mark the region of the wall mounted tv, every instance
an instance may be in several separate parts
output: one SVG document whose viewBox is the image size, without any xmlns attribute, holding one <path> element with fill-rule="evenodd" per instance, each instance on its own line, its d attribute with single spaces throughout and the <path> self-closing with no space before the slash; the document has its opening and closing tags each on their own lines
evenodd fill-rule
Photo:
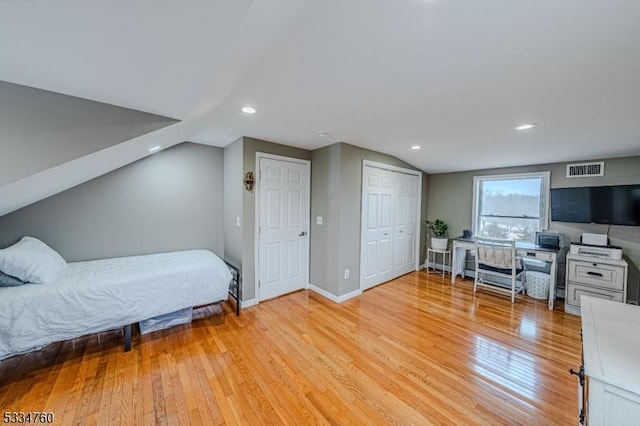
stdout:
<svg viewBox="0 0 640 426">
<path fill-rule="evenodd" d="M 553 221 L 581 223 L 592 223 L 617 225 L 640 226 L 640 185 L 621 185 L 617 186 L 582 187 L 570 188 L 559 188 L 551 189 L 551 216 Z"/>
</svg>

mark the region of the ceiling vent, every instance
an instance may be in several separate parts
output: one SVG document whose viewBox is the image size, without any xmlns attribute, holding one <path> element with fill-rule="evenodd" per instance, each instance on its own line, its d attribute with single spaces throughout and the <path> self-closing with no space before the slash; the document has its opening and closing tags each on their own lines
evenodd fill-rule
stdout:
<svg viewBox="0 0 640 426">
<path fill-rule="evenodd" d="M 583 177 L 589 177 L 604 176 L 604 161 L 600 162 L 581 163 L 571 164 L 566 165 L 566 178 Z"/>
</svg>

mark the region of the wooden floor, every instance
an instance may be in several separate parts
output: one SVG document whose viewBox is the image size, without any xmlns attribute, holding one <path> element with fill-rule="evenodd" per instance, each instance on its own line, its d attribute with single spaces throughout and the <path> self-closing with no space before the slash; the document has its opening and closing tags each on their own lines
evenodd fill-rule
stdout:
<svg viewBox="0 0 640 426">
<path fill-rule="evenodd" d="M 57 424 L 141 425 L 146 424 L 493 424 L 569 425 L 577 422 L 577 380 L 566 371 L 580 364 L 580 318 L 564 314 L 559 303 L 555 312 L 548 311 L 546 303 L 521 296 L 513 306 L 506 297 L 484 292 L 472 293 L 472 281 L 459 279 L 453 287 L 447 278 L 416 272 L 369 290 L 359 297 L 338 305 L 308 291 L 301 291 L 246 309 L 236 318 L 228 305 L 224 315 L 207 316 L 187 325 L 143 336 L 134 335 L 132 352 L 122 353 L 120 332 L 104 333 L 49 346 L 41 351 L 0 361 L 0 415 L 6 411 L 52 411 Z"/>
</svg>

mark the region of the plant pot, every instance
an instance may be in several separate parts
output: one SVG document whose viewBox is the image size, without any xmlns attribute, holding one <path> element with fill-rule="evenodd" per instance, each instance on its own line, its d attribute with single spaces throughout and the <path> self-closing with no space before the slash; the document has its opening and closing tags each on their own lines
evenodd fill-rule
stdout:
<svg viewBox="0 0 640 426">
<path fill-rule="evenodd" d="M 448 238 L 440 238 L 432 237 L 431 240 L 431 248 L 437 250 L 446 250 L 448 245 Z"/>
</svg>

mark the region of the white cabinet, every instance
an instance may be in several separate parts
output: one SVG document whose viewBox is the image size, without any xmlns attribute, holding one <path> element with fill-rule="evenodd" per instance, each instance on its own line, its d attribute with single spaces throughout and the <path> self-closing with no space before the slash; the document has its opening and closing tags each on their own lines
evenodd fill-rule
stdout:
<svg viewBox="0 0 640 426">
<path fill-rule="evenodd" d="M 582 296 L 581 301 L 582 330 L 583 335 L 584 391 L 580 396 L 580 405 L 584 410 L 584 424 L 591 426 L 611 425 L 622 426 L 640 424 L 640 364 L 637 359 L 640 352 L 640 336 L 636 333 L 628 331 L 640 327 L 640 307 L 617 303 L 587 296 Z"/>
<path fill-rule="evenodd" d="M 594 258 L 569 254 L 566 261 L 566 287 L 565 312 L 576 315 L 580 315 L 580 299 L 582 295 L 626 303 L 627 267 L 626 261 Z"/>
</svg>

